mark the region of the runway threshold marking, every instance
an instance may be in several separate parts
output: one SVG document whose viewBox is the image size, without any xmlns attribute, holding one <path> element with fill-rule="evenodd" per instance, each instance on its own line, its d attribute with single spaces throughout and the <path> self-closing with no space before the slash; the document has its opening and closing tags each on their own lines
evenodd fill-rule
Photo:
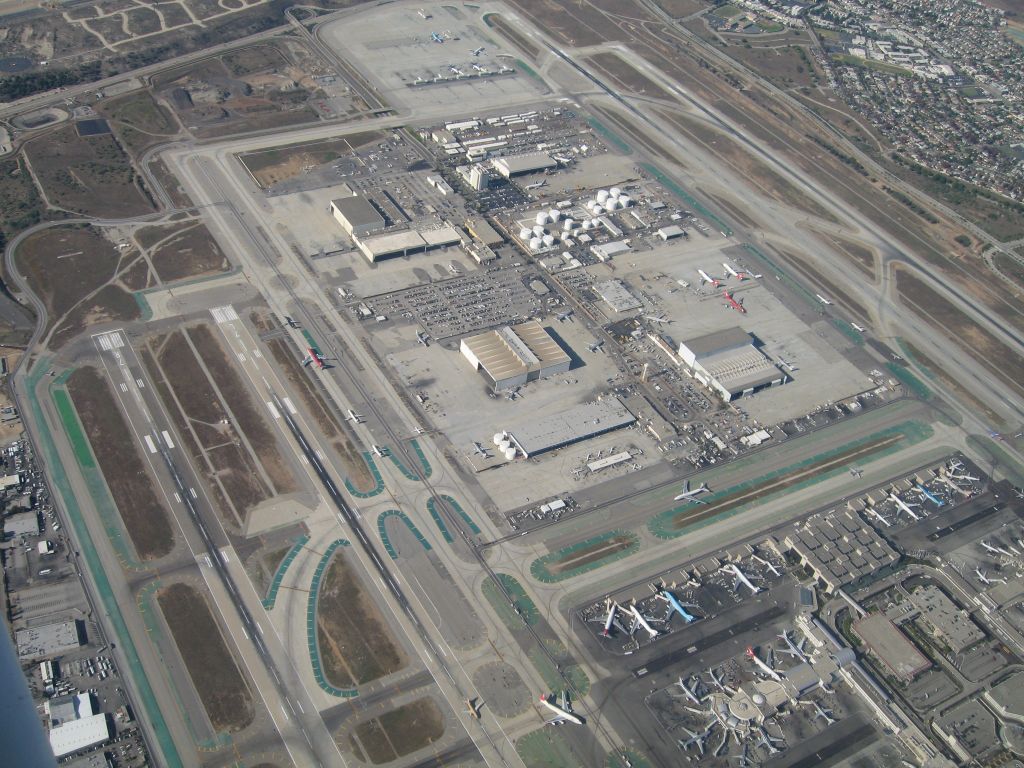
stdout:
<svg viewBox="0 0 1024 768">
<path fill-rule="evenodd" d="M 275 405 L 270 401 L 266 401 L 266 404 L 273 418 L 277 420 L 281 418 L 281 416 Z"/>
<path fill-rule="evenodd" d="M 166 445 L 172 450 L 175 446 L 175 445 L 170 436 L 167 430 L 162 431 L 162 436 Z"/>
<path fill-rule="evenodd" d="M 149 434 L 143 436 L 147 446 L 151 454 L 156 454 L 157 450 L 156 446 L 152 438 Z"/>
<path fill-rule="evenodd" d="M 283 401 L 290 415 L 297 415 L 297 411 L 294 406 L 292 402 L 289 397 L 284 397 Z"/>
</svg>

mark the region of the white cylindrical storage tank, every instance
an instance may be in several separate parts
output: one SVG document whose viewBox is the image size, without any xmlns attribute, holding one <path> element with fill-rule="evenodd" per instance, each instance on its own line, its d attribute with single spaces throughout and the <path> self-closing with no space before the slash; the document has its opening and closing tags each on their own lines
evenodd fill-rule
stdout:
<svg viewBox="0 0 1024 768">
<path fill-rule="evenodd" d="M 605 212 L 605 209 L 600 205 L 596 205 L 592 210 L 593 216 L 599 216 Z"/>
<path fill-rule="evenodd" d="M 594 225 L 591 219 L 585 219 L 582 224 L 584 230 L 592 229 Z"/>
<path fill-rule="evenodd" d="M 551 247 L 556 239 L 552 235 L 548 234 L 543 237 L 542 241 L 545 247 Z"/>
<path fill-rule="evenodd" d="M 567 232 L 572 230 L 574 226 L 574 220 L 571 218 L 566 218 L 563 223 L 563 230 L 567 231 Z"/>
<path fill-rule="evenodd" d="M 515 458 L 517 451 L 514 447 L 510 447 L 504 450 L 504 456 L 506 459 L 511 461 Z"/>
<path fill-rule="evenodd" d="M 530 250 L 536 251 L 540 249 L 542 245 L 542 241 L 540 237 L 532 237 L 529 243 Z"/>
<path fill-rule="evenodd" d="M 624 208 L 630 207 L 633 203 L 632 198 L 626 195 L 621 195 L 618 199 L 620 205 Z"/>
<path fill-rule="evenodd" d="M 505 434 L 500 432 L 494 434 L 493 439 L 493 445 L 500 445 L 501 441 L 505 438 Z"/>
<path fill-rule="evenodd" d="M 606 202 L 609 196 L 609 191 L 602 189 L 597 192 L 596 199 L 598 203 L 603 204 Z"/>
<path fill-rule="evenodd" d="M 552 222 L 556 222 L 560 220 L 561 212 L 557 208 L 553 208 L 548 211 L 548 214 Z"/>
<path fill-rule="evenodd" d="M 536 214 L 535 221 L 537 225 L 544 225 L 548 223 L 549 219 L 548 215 L 546 211 L 542 211 Z"/>
<path fill-rule="evenodd" d="M 616 210 L 619 206 L 619 202 L 617 198 L 612 198 L 610 197 L 606 204 L 607 210 L 611 211 Z"/>
<path fill-rule="evenodd" d="M 595 200 L 589 200 L 586 205 L 587 210 L 592 210 L 594 207 L 598 205 L 597 201 Z"/>
<path fill-rule="evenodd" d="M 621 195 L 621 189 L 617 187 L 612 187 L 609 191 L 610 197 L 616 198 Z"/>
<path fill-rule="evenodd" d="M 519 232 L 519 236 L 521 240 L 526 240 L 530 238 L 532 234 L 531 229 L 523 227 Z"/>
<path fill-rule="evenodd" d="M 593 227 L 597 227 L 600 226 L 600 221 L 598 218 L 594 218 L 590 220 Z"/>
<path fill-rule="evenodd" d="M 502 439 L 498 445 L 499 449 L 503 451 L 511 447 L 511 441 L 506 438 Z"/>
</svg>

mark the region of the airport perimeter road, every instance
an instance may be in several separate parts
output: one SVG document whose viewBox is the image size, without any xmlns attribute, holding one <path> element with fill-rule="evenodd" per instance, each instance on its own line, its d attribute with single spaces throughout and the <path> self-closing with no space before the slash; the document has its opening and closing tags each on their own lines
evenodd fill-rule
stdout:
<svg viewBox="0 0 1024 768">
<path fill-rule="evenodd" d="M 143 436 L 151 436 L 158 451 L 143 450 L 182 534 L 200 566 L 200 572 L 209 587 L 235 646 L 235 656 L 243 663 L 291 757 L 297 766 L 331 766 L 343 761 L 333 740 L 303 687 L 289 657 L 272 635 L 265 635 L 253 616 L 263 614 L 258 600 L 246 602 L 227 566 L 228 541 L 213 507 L 177 444 L 180 440 L 149 379 L 122 330 L 94 336 L 104 368 L 140 446 L 147 445 Z"/>
</svg>

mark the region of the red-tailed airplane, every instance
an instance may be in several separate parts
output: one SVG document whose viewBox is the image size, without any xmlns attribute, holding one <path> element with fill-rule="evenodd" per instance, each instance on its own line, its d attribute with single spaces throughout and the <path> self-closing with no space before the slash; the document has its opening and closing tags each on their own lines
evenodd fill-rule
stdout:
<svg viewBox="0 0 1024 768">
<path fill-rule="evenodd" d="M 724 291 L 723 296 L 727 301 L 729 306 L 737 311 L 741 313 L 746 313 L 746 311 L 742 304 L 737 301 L 729 291 Z"/>
<path fill-rule="evenodd" d="M 711 276 L 702 269 L 698 269 L 698 272 L 701 278 L 702 284 L 706 282 L 712 284 L 714 288 L 718 288 L 720 286 L 720 282 L 718 278 Z"/>
<path fill-rule="evenodd" d="M 335 358 L 322 356 L 316 348 L 312 347 L 307 347 L 307 355 L 302 361 L 302 366 L 307 366 L 313 363 L 320 369 L 325 369 L 327 366 L 325 361 L 337 359 Z"/>
</svg>

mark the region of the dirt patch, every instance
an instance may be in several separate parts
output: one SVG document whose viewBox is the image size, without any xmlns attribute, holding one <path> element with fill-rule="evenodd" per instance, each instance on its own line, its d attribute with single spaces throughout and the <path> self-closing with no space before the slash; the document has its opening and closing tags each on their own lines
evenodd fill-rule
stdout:
<svg viewBox="0 0 1024 768">
<path fill-rule="evenodd" d="M 629 536 L 622 535 L 599 541 L 590 546 L 575 551 L 570 554 L 547 565 L 548 571 L 554 575 L 586 566 L 612 556 L 624 550 L 628 549 L 635 544 L 635 540 Z"/>
<path fill-rule="evenodd" d="M 982 415 L 990 426 L 1000 429 L 1004 428 L 1006 424 L 1002 417 L 977 398 L 954 377 L 950 374 L 940 365 L 916 346 L 906 341 L 901 341 L 901 347 L 905 348 L 908 357 L 932 374 L 964 404 L 977 413 Z"/>
<path fill-rule="evenodd" d="M 598 68 L 632 95 L 643 95 L 663 100 L 676 101 L 674 96 L 657 83 L 638 70 L 615 53 L 600 53 L 587 58 L 590 63 Z"/>
<path fill-rule="evenodd" d="M 316 167 L 353 153 L 365 145 L 378 142 L 384 137 L 380 131 L 367 131 L 339 138 L 272 148 L 238 155 L 239 160 L 261 188 L 266 189 L 276 184 L 299 176 L 309 167 Z"/>
<path fill-rule="evenodd" d="M 707 8 L 709 4 L 696 0 L 656 0 L 657 4 L 661 8 L 672 17 L 677 19 L 697 13 Z"/>
<path fill-rule="evenodd" d="M 98 324 L 116 321 L 129 321 L 137 319 L 141 316 L 141 310 L 133 295 L 117 285 L 107 285 L 72 309 L 57 325 L 48 342 L 50 349 L 58 349 L 87 329 Z"/>
<path fill-rule="evenodd" d="M 511 25 L 508 22 L 504 17 L 499 14 L 488 14 L 485 18 L 485 23 L 496 30 L 510 41 L 517 48 L 531 59 L 536 60 L 540 53 L 540 49 L 532 42 Z"/>
<path fill-rule="evenodd" d="M 178 132 L 178 127 L 171 113 L 156 102 L 148 91 L 139 91 L 127 96 L 111 99 L 99 105 L 97 111 L 108 118 L 113 130 L 129 153 L 136 158 L 147 148 L 166 140 Z"/>
<path fill-rule="evenodd" d="M 166 193 L 171 202 L 175 207 L 184 209 L 191 208 L 194 204 L 177 178 L 168 168 L 161 158 L 157 157 L 149 162 L 149 170 Z"/>
<path fill-rule="evenodd" d="M 356 726 L 351 737 L 353 747 L 357 749 L 360 745 L 373 764 L 390 762 L 425 747 L 441 738 L 445 730 L 443 713 L 435 702 L 430 697 L 423 697 Z"/>
<path fill-rule="evenodd" d="M 972 357 L 991 374 L 1019 394 L 1024 393 L 1024 359 L 1013 350 L 979 326 L 969 317 L 944 297 L 933 290 L 918 278 L 897 266 L 895 273 L 897 288 L 902 299 L 920 314 L 946 330 L 948 337 Z"/>
<path fill-rule="evenodd" d="M 836 283 L 823 276 L 815 267 L 812 259 L 801 253 L 776 248 L 777 252 L 792 266 L 813 284 L 821 286 L 831 300 L 837 302 L 852 312 L 858 318 L 866 320 L 869 316 L 863 305 L 854 299 Z"/>
<path fill-rule="evenodd" d="M 138 257 L 134 263 L 120 273 L 119 279 L 124 288 L 130 291 L 134 291 L 143 290 L 154 285 L 155 281 L 148 264 L 144 258 Z"/>
<path fill-rule="evenodd" d="M 227 271 L 231 265 L 205 225 L 197 222 L 183 228 L 180 234 L 161 244 L 151 255 L 154 267 L 162 280 L 168 282 Z"/>
<path fill-rule="evenodd" d="M 116 404 L 113 393 L 105 377 L 94 368 L 80 368 L 68 379 L 67 388 L 118 511 L 140 560 L 151 560 L 164 556 L 172 550 L 175 540 L 167 511 L 156 495 L 152 480 L 139 453 L 140 446 Z"/>
<path fill-rule="evenodd" d="M 156 598 L 201 701 L 216 731 L 240 732 L 253 722 L 254 712 L 250 690 L 241 674 L 203 595 L 188 584 L 176 583 L 158 592 Z"/>
<path fill-rule="evenodd" d="M 326 679 L 330 684 L 339 688 L 351 688 L 391 674 L 403 668 L 408 663 L 404 653 L 393 637 L 390 627 L 367 592 L 365 585 L 344 550 L 338 548 L 321 582 L 317 602 L 317 638 L 320 657 Z"/>
<path fill-rule="evenodd" d="M 274 45 L 258 45 L 233 51 L 220 57 L 232 76 L 239 77 L 260 73 L 280 67 L 288 66 L 289 62 L 280 51 Z"/>
<path fill-rule="evenodd" d="M 348 479 L 358 491 L 368 493 L 376 489 L 376 482 L 365 461 L 339 418 L 329 406 L 294 355 L 290 343 L 280 338 L 266 340 L 267 346 L 280 369 L 298 393 L 308 412 L 336 452 L 341 461 Z M 254 312 L 250 317 L 259 330 L 267 331 L 272 328 L 260 314 Z"/>
<path fill-rule="evenodd" d="M 102 218 L 120 218 L 140 215 L 154 211 L 153 206 L 143 191 L 129 158 L 110 134 L 80 137 L 74 125 L 70 124 L 27 143 L 24 149 L 35 176 L 41 185 L 47 198 L 52 204 L 68 210 Z"/>
<path fill-rule="evenodd" d="M 594 106 L 591 110 L 601 118 L 612 124 L 618 132 L 630 141 L 642 148 L 654 158 L 660 158 L 675 162 L 685 168 L 686 164 L 677 154 L 675 155 L 656 141 L 633 121 L 625 117 L 615 110 Z"/>
<path fill-rule="evenodd" d="M 725 52 L 730 56 L 779 87 L 788 88 L 810 87 L 818 85 L 822 78 L 818 67 L 809 56 L 803 46 L 779 44 L 777 37 L 772 45 L 767 41 L 765 46 L 738 44 L 730 45 Z M 754 37 L 748 39 L 753 43 Z"/>
<path fill-rule="evenodd" d="M 234 367 L 228 359 L 223 347 L 207 327 L 202 325 L 189 329 L 189 335 L 223 397 L 229 404 L 235 418 L 235 424 L 247 438 L 278 494 L 291 493 L 298 489 L 295 479 L 282 457 L 277 440 Z"/>
</svg>

